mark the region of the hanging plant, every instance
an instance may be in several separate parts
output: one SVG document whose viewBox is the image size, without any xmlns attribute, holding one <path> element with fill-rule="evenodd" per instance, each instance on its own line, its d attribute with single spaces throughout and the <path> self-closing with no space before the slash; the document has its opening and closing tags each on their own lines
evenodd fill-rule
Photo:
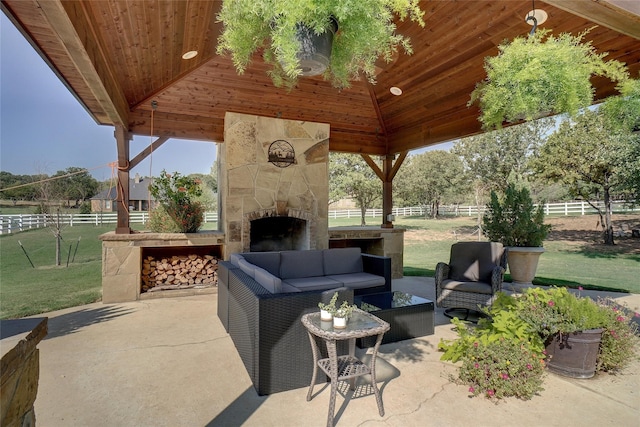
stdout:
<svg viewBox="0 0 640 427">
<path fill-rule="evenodd" d="M 350 87 L 350 82 L 362 76 L 375 83 L 375 63 L 380 57 L 389 63 L 400 45 L 407 55 L 412 53 L 409 39 L 396 33 L 395 16 L 402 20 L 408 18 L 424 27 L 423 14 L 418 5 L 419 0 L 224 0 L 221 10 L 216 19 L 224 24 L 224 29 L 218 40 L 217 52 L 222 55 L 230 54 L 237 72 L 241 75 L 250 63 L 255 53 L 262 50 L 264 60 L 273 67 L 269 73 L 275 85 L 293 87 L 303 72 L 300 62 L 301 43 L 297 35 L 305 32 L 317 35 L 334 32 L 329 64 L 323 74 L 324 78 L 338 88 Z"/>
<path fill-rule="evenodd" d="M 499 55 L 485 59 L 485 68 L 488 78 L 477 84 L 468 105 L 479 102 L 481 113 L 480 119 L 485 129 L 500 128 L 503 122 L 515 122 L 532 119 L 552 114 L 567 113 L 574 114 L 593 103 L 594 91 L 590 81 L 591 76 L 603 76 L 615 82 L 622 83 L 629 78 L 624 64 L 616 60 L 604 61 L 605 53 L 598 54 L 590 42 L 585 43 L 581 42 L 588 30 L 577 36 L 565 33 L 555 36 L 549 34 L 551 30 L 542 30 L 527 37 L 518 37 L 499 46 Z"/>
</svg>

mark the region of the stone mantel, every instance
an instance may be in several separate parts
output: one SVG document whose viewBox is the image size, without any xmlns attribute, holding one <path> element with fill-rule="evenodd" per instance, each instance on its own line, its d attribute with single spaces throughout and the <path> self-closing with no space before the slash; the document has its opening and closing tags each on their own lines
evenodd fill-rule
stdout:
<svg viewBox="0 0 640 427">
<path fill-rule="evenodd" d="M 99 237 L 104 242 L 126 242 L 132 246 L 184 246 L 195 245 L 224 244 L 225 234 L 219 231 L 203 231 L 195 233 L 164 233 L 142 232 L 127 234 L 117 234 L 114 232 L 108 232 Z"/>
</svg>

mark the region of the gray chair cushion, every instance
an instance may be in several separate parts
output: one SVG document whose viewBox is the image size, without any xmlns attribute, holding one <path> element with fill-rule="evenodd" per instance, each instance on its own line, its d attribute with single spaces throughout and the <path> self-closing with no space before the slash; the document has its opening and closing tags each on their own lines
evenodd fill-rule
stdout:
<svg viewBox="0 0 640 427">
<path fill-rule="evenodd" d="M 337 275 L 351 273 L 359 273 L 363 271 L 362 257 L 360 248 L 336 248 L 334 249 L 327 249 L 323 250 L 323 266 L 325 275 Z"/>
<path fill-rule="evenodd" d="M 251 252 L 249 253 L 244 253 L 242 254 L 246 260 L 255 265 L 266 270 L 270 273 L 278 277 L 280 273 L 280 252 Z"/>
<path fill-rule="evenodd" d="M 472 281 L 491 282 L 491 275 L 494 267 L 500 264 L 500 259 L 503 249 L 502 244 L 494 242 L 459 242 L 451 246 L 449 279 L 463 282 Z"/>
<path fill-rule="evenodd" d="M 256 266 L 254 269 L 254 279 L 261 285 L 266 289 L 273 294 L 282 292 L 282 283 L 281 279 L 275 276 L 264 269 Z"/>
<path fill-rule="evenodd" d="M 489 283 L 479 282 L 475 282 L 451 280 L 444 280 L 442 283 L 442 288 L 445 289 L 454 290 L 460 292 L 469 292 L 474 293 L 485 294 L 489 295 L 492 294 L 492 288 Z"/>
<path fill-rule="evenodd" d="M 282 251 L 280 254 L 280 270 L 279 277 L 284 280 L 319 276 L 323 276 L 323 259 L 321 250 L 308 250 L 294 251 Z"/>
</svg>

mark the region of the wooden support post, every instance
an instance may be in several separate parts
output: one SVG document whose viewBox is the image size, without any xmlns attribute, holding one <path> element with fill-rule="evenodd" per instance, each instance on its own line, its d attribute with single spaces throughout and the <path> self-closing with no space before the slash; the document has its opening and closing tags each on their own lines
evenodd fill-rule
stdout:
<svg viewBox="0 0 640 427">
<path fill-rule="evenodd" d="M 390 219 L 390 215 L 392 214 L 393 203 L 392 198 L 392 180 L 391 173 L 394 157 L 394 155 L 388 155 L 383 158 L 383 174 L 384 178 L 382 183 L 383 187 L 383 215 L 381 228 L 393 228 L 393 223 Z"/>
<path fill-rule="evenodd" d="M 117 226 L 115 232 L 117 234 L 131 234 L 131 229 L 129 225 L 129 178 L 130 166 L 129 162 L 130 144 L 131 137 L 128 131 L 122 126 L 116 126 L 114 134 L 116 139 L 118 162 L 118 173 L 117 196 L 116 200 L 117 208 Z"/>
<path fill-rule="evenodd" d="M 372 169 L 381 180 L 383 187 L 383 221 L 380 228 L 393 228 L 393 223 L 389 220 L 389 216 L 392 212 L 393 203 L 392 198 L 392 182 L 400 167 L 408 154 L 408 151 L 404 151 L 399 154 L 398 159 L 394 162 L 395 155 L 391 154 L 383 157 L 383 167 L 382 171 L 369 155 L 361 154 L 363 159 Z"/>
</svg>

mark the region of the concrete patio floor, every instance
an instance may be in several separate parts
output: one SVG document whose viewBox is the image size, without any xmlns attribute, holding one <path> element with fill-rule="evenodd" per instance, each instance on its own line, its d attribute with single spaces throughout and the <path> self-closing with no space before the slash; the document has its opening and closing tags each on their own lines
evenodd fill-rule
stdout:
<svg viewBox="0 0 640 427">
<path fill-rule="evenodd" d="M 40 382 L 35 406 L 37 425 L 45 427 L 70 426 L 286 426 L 325 426 L 329 399 L 329 387 L 316 387 L 313 401 L 306 402 L 306 388 L 265 396 L 257 396 L 228 334 L 224 330 L 216 315 L 217 294 L 157 299 L 118 304 L 97 303 L 46 314 L 49 318 L 49 334 L 40 344 Z M 600 375 L 590 380 L 575 380 L 547 374 L 542 394 L 527 402 L 509 398 L 496 404 L 482 397 L 468 398 L 467 387 L 451 383 L 447 376 L 455 372 L 455 365 L 441 361 L 437 346 L 441 338 L 450 339 L 456 336 L 442 310 L 437 310 L 435 335 L 381 346 L 377 363 L 378 377 L 386 414 L 379 417 L 374 396 L 363 387 L 364 395 L 352 396 L 345 386 L 336 402 L 336 426 L 563 426 L 640 426 L 640 362 L 636 360 L 621 376 Z M 434 299 L 433 279 L 406 277 L 393 283 L 395 289 Z M 612 294 L 636 311 L 640 311 L 640 295 Z"/>
</svg>

